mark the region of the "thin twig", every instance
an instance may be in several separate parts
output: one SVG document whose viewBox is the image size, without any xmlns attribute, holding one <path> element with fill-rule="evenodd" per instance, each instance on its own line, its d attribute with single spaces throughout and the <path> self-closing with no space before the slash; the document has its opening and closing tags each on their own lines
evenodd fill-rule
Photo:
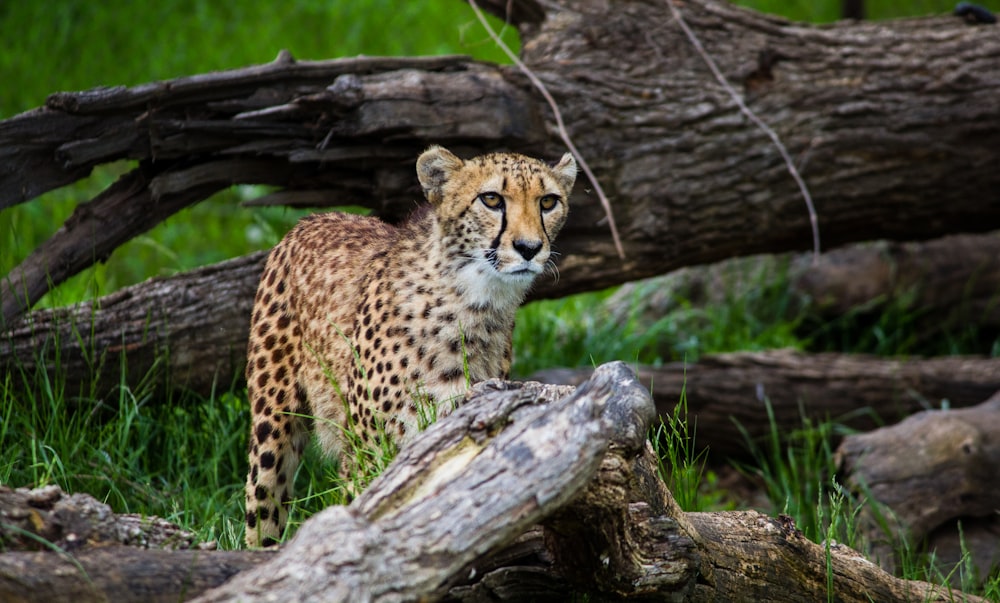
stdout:
<svg viewBox="0 0 1000 603">
<path fill-rule="evenodd" d="M 610 230 L 617 253 L 621 259 L 625 259 L 625 254 L 612 212 L 611 205 L 600 184 L 590 169 L 588 165 L 573 143 L 564 125 L 560 110 L 554 99 L 541 81 L 511 50 L 502 40 L 491 27 L 475 0 L 468 0 L 477 17 L 484 28 L 497 45 L 528 78 L 539 91 L 548 103 L 555 117 L 558 131 L 563 142 L 576 159 L 577 163 L 588 179 L 596 192 L 607 217 Z"/>
<path fill-rule="evenodd" d="M 727 80 L 712 58 L 706 51 L 697 37 L 687 24 L 680 11 L 675 4 L 676 0 L 665 0 L 673 15 L 692 45 L 708 66 L 716 79 L 723 87 L 746 117 L 760 129 L 768 135 L 786 163 L 787 169 L 798 185 L 808 210 L 813 236 L 814 261 L 818 261 L 821 248 L 817 214 L 809 191 L 789 153 L 774 130 L 761 120 L 745 103 L 740 95 Z"/>
</svg>

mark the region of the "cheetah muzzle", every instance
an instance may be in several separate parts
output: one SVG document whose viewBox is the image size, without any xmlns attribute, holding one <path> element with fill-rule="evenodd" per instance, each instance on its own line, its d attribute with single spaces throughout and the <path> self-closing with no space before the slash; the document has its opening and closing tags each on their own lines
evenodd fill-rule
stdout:
<svg viewBox="0 0 1000 603">
<path fill-rule="evenodd" d="M 431 400 L 442 417 L 466 391 L 469 383 L 508 375 L 515 314 L 534 279 L 552 262 L 552 242 L 564 224 L 577 167 L 570 153 L 552 168 L 542 161 L 517 154 L 497 153 L 464 160 L 435 145 L 417 158 L 417 175 L 430 206 L 419 209 L 398 228 L 373 218 L 333 212 L 305 218 L 271 251 L 256 295 L 251 325 L 246 376 L 252 417 L 246 497 L 246 541 L 249 546 L 276 545 L 284 531 L 294 476 L 312 430 L 325 452 L 340 458 L 342 474 L 352 461 L 345 452 L 345 430 L 367 443 L 388 434 L 402 444 L 418 430 L 418 396 Z"/>
</svg>

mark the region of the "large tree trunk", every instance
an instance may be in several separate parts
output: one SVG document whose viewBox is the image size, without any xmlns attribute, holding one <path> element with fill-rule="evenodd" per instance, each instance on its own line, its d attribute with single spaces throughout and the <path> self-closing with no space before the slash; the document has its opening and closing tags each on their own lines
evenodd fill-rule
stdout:
<svg viewBox="0 0 1000 603">
<path fill-rule="evenodd" d="M 297 63 L 284 57 L 270 65 L 129 88 L 52 95 L 45 108 L 0 123 L 0 208 L 79 178 L 95 165 L 125 157 L 143 160 L 132 202 L 160 201 L 171 212 L 228 183 L 261 182 L 288 188 L 279 200 L 367 205 L 396 220 L 419 198 L 411 161 L 428 142 L 445 142 L 464 154 L 503 146 L 554 158 L 563 150 L 544 103 L 516 69 L 449 59 L 358 59 L 321 63 Z M 626 260 L 617 258 L 602 210 L 586 183 L 577 188 L 572 216 L 560 239 L 562 279 L 540 284 L 537 295 L 561 295 L 661 273 L 677 267 L 751 253 L 810 248 L 809 218 L 798 189 L 769 138 L 740 114 L 729 96 L 714 80 L 663 2 L 514 2 L 514 19 L 522 34 L 524 60 L 554 93 L 575 143 L 610 196 L 625 245 Z M 799 164 L 815 201 L 825 246 L 875 238 L 913 239 L 1000 228 L 1000 172 L 994 169 L 1000 144 L 1000 114 L 994 101 L 1000 86 L 1000 41 L 993 28 L 971 26 L 957 17 L 810 27 L 752 13 L 715 0 L 687 0 L 679 9 L 728 79 L 777 132 Z M 82 207 L 54 237 L 8 276 L 3 285 L 3 316 L 8 325 L 53 284 L 109 254 L 120 241 L 120 231 L 101 222 L 108 200 Z M 502 14 L 508 2 L 491 2 L 492 9 Z M 129 228 L 138 233 L 150 221 L 138 221 Z"/>
<path fill-rule="evenodd" d="M 825 548 L 804 538 L 789 518 L 772 519 L 755 512 L 683 513 L 658 477 L 657 462 L 645 438 L 654 410 L 647 391 L 621 362 L 599 367 L 591 380 L 576 389 L 535 384 L 513 385 L 495 381 L 481 384 L 466 405 L 420 434 L 373 484 L 348 507 L 331 507 L 305 522 L 291 544 L 196 600 L 379 601 L 430 600 L 496 601 L 565 600 L 568 593 L 586 593 L 596 600 L 629 598 L 683 601 L 819 601 L 829 596 L 838 601 L 950 601 L 963 596 L 929 584 L 896 579 L 844 546 Z M 113 593 L 123 601 L 195 595 L 237 564 L 252 562 L 251 557 L 205 551 L 198 558 L 183 550 L 174 557 L 191 564 L 181 570 L 164 552 L 111 549 L 77 553 L 78 566 L 56 553 L 13 553 L 0 556 L 0 592 L 22 601 L 67 601 L 45 591 L 41 597 L 22 587 L 50 570 L 77 603 L 98 600 Z M 121 581 L 131 586 L 110 592 Z"/>
<path fill-rule="evenodd" d="M 1000 392 L 979 406 L 962 409 L 928 410 L 912 416 L 899 424 L 845 438 L 837 451 L 837 463 L 845 484 L 872 501 L 864 508 L 862 530 L 870 544 L 873 558 L 890 571 L 899 566 L 900 560 L 895 555 L 901 541 L 907 542 L 911 550 L 925 550 L 936 555 L 942 564 L 957 564 L 967 553 L 984 579 L 1000 560 L 997 536 L 1000 531 L 1000 442 L 996 437 L 1000 430 L 1000 397 Z"/>
</svg>

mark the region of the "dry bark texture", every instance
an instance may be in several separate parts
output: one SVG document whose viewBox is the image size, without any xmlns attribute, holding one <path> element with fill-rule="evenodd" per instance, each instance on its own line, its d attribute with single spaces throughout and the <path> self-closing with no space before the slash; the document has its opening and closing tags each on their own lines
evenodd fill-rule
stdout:
<svg viewBox="0 0 1000 603">
<path fill-rule="evenodd" d="M 352 59 L 321 63 L 296 62 L 285 56 L 268 65 L 141 86 L 52 95 L 46 107 L 0 123 L 0 208 L 79 178 L 98 164 L 126 157 L 144 162 L 120 187 L 80 209 L 58 234 L 5 280 L 2 312 L 8 324 L 47 289 L 120 244 L 121 228 L 108 228 L 107 208 L 124 200 L 147 209 L 155 201 L 168 213 L 230 183 L 266 183 L 286 188 L 275 201 L 367 205 L 390 219 L 407 213 L 418 195 L 411 159 L 430 142 L 443 142 L 464 153 L 506 147 L 550 158 L 563 152 L 545 107 L 524 77 L 513 69 L 446 57 L 419 59 Z M 810 247 L 809 220 L 798 190 L 766 136 L 741 116 L 726 93 L 713 80 L 663 3 L 577 1 L 515 4 L 525 60 L 556 96 L 577 145 L 612 198 L 628 258 L 618 260 L 598 201 L 581 186 L 573 200 L 574 214 L 561 237 L 562 279 L 540 285 L 538 295 L 558 295 L 605 286 L 736 255 Z M 1000 112 L 993 101 L 1000 88 L 1000 40 L 991 28 L 970 26 L 957 17 L 810 27 L 756 14 L 713 0 L 690 0 L 681 7 L 687 21 L 753 109 L 766 117 L 798 160 L 815 199 L 826 246 L 876 238 L 917 239 L 964 231 L 979 232 L 1000 227 L 1000 173 L 993 169 L 1000 146 Z M 129 228 L 137 235 L 150 221 L 136 219 Z"/>
<path fill-rule="evenodd" d="M 134 386 L 144 383 L 165 395 L 169 389 L 185 389 L 208 397 L 218 387 L 226 388 L 235 380 L 242 380 L 245 367 L 250 314 L 266 254 L 257 253 L 187 272 L 174 277 L 155 279 L 123 289 L 98 300 L 60 309 L 35 311 L 22 320 L 0 340 L 0 371 L 24 377 L 15 379 L 13 387 L 33 387 L 33 377 L 40 372 L 63 384 L 70 397 L 102 398 L 123 382 Z"/>
<path fill-rule="evenodd" d="M 897 424 L 867 433 L 847 436 L 837 451 L 838 463 L 848 485 L 858 492 L 871 495 L 877 507 L 866 509 L 868 539 L 872 544 L 874 558 L 890 571 L 900 562 L 892 556 L 900 540 L 905 540 L 917 551 L 926 543 L 930 552 L 940 548 L 939 559 L 944 563 L 957 563 L 961 558 L 960 539 L 964 538 L 966 546 L 982 577 L 1000 561 L 996 537 L 1000 529 L 997 512 L 1000 507 L 1000 443 L 996 437 L 1000 430 L 1000 397 L 999 393 L 985 402 L 972 408 L 926 411 L 916 414 Z M 877 525 L 876 513 L 881 514 L 886 527 Z"/>
<path fill-rule="evenodd" d="M 186 549 L 194 546 L 194 534 L 179 529 L 173 524 L 154 518 L 144 518 L 135 514 L 114 514 L 109 506 L 85 494 L 66 495 L 56 485 L 30 490 L 21 488 L 14 490 L 0 485 L 0 542 L 5 550 L 43 550 L 52 545 L 68 552 L 85 546 L 115 544 L 152 548 Z"/>
<path fill-rule="evenodd" d="M 801 257 L 792 270 L 792 290 L 811 299 L 810 312 L 823 318 L 832 318 L 854 312 L 879 313 L 888 303 L 897 302 L 914 312 L 920 322 L 920 335 L 925 338 L 939 335 L 942 329 L 955 329 L 965 325 L 996 329 L 1000 328 L 1000 232 L 983 235 L 956 235 L 925 242 L 896 243 L 888 242 L 847 247 L 824 254 L 818 264 Z"/>
<path fill-rule="evenodd" d="M 707 356 L 693 364 L 671 363 L 658 368 L 639 367 L 639 379 L 652 390 L 658 412 L 664 416 L 672 415 L 683 389 L 686 394 L 689 421 L 696 429 L 696 444 L 719 461 L 727 457 L 747 458 L 748 447 L 740 425 L 755 442 L 765 442 L 772 430 L 765 405 L 770 403 L 778 433 L 789 433 L 803 426 L 803 417 L 815 423 L 831 418 L 858 430 L 868 430 L 900 419 L 918 411 L 946 404 L 954 408 L 977 405 L 1000 389 L 1000 359 L 961 357 L 897 360 L 858 355 L 824 354 L 805 354 L 787 350 L 745 352 Z M 548 383 L 577 384 L 589 379 L 592 369 L 554 369 L 538 372 L 531 378 Z"/>
<path fill-rule="evenodd" d="M 0 554 L 0 593 L 15 601 L 127 601 L 172 600 L 198 595 L 196 601 L 373 601 L 438 600 L 484 601 L 565 600 L 568 592 L 590 593 L 595 600 L 622 599 L 689 601 L 818 601 L 831 590 L 838 601 L 979 601 L 926 583 L 897 580 L 850 549 L 835 546 L 829 551 L 803 537 L 788 518 L 772 519 L 755 512 L 683 513 L 659 479 L 656 459 L 645 438 L 655 410 L 647 392 L 623 363 L 599 366 L 592 379 L 578 388 L 494 382 L 477 385 L 468 403 L 418 436 L 376 481 L 348 507 L 331 507 L 305 522 L 292 542 L 278 552 L 158 551 L 105 547 L 74 553 L 72 558 L 52 552 Z M 228 582 L 208 592 L 235 570 L 253 565 Z"/>
<path fill-rule="evenodd" d="M 114 514 L 109 506 L 85 494 L 66 495 L 56 485 L 32 490 L 0 487 L 0 543 L 4 552 L 0 556 L 0 600 L 7 602 L 85 603 L 92 601 L 176 602 L 186 592 L 200 592 L 271 556 L 269 552 L 215 551 L 212 543 L 195 546 L 193 535 L 162 519 L 131 514 Z"/>
</svg>

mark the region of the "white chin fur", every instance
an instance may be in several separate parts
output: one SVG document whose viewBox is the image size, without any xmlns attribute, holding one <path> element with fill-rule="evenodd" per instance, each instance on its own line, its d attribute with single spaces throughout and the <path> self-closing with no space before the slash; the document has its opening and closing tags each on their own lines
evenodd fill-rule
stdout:
<svg viewBox="0 0 1000 603">
<path fill-rule="evenodd" d="M 464 292 L 464 296 L 471 304 L 485 306 L 519 306 L 527 290 L 537 275 L 536 266 L 527 263 L 507 268 L 502 272 L 498 271 L 484 259 L 467 264 L 459 270 L 458 279 Z"/>
</svg>

